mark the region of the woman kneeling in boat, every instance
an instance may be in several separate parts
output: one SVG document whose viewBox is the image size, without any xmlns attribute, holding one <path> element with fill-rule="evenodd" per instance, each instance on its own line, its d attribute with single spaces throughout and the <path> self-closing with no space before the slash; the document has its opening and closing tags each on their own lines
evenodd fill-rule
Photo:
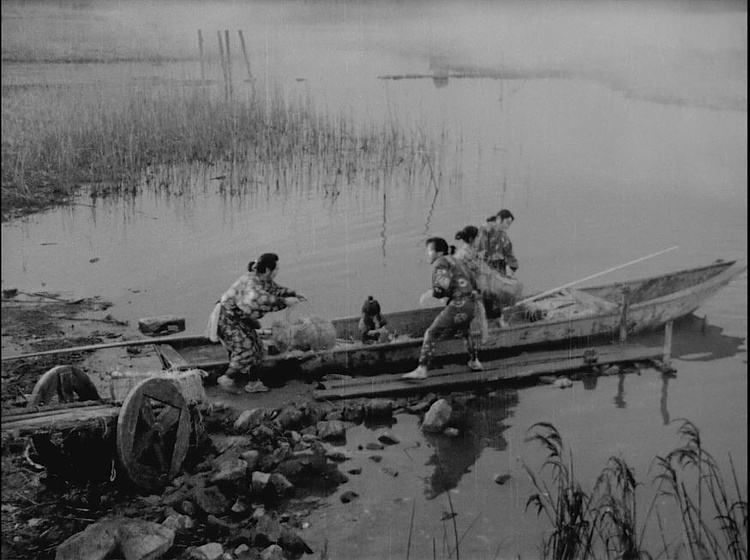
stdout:
<svg viewBox="0 0 750 560">
<path fill-rule="evenodd" d="M 226 391 L 239 394 L 242 390 L 240 382 L 250 379 L 243 389 L 249 393 L 269 391 L 268 387 L 256 378 L 255 371 L 263 359 L 265 351 L 262 341 L 257 331 L 260 327 L 259 321 L 266 313 L 280 310 L 296 304 L 305 299 L 302 294 L 276 284 L 274 280 L 278 272 L 278 255 L 271 253 L 263 253 L 256 262 L 251 262 L 248 266 L 248 272 L 238 279 L 221 297 L 217 329 L 217 336 L 229 353 L 229 365 L 226 373 L 218 378 L 218 384 Z"/>
<path fill-rule="evenodd" d="M 425 332 L 419 358 L 419 365 L 415 370 L 402 376 L 405 379 L 424 379 L 432 362 L 436 341 L 450 336 L 459 335 L 464 338 L 470 359 L 468 366 L 473 370 L 478 371 L 484 369 L 478 358 L 478 353 L 470 332 L 470 326 L 474 316 L 478 292 L 475 277 L 461 261 L 450 255 L 450 249 L 444 238 L 433 237 L 426 240 L 427 254 L 433 267 L 432 276 L 432 288 L 421 297 L 448 298 L 447 304 Z"/>
</svg>

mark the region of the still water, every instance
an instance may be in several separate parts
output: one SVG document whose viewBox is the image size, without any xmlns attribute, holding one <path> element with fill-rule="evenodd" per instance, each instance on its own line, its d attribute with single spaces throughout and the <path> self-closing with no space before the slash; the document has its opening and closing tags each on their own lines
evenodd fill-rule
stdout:
<svg viewBox="0 0 750 560">
<path fill-rule="evenodd" d="M 441 181 L 407 186 L 394 182 L 350 184 L 335 197 L 316 191 L 249 193 L 241 197 L 222 194 L 215 169 L 191 171 L 192 191 L 179 196 L 147 190 L 128 200 L 79 198 L 73 206 L 2 224 L 2 287 L 100 297 L 114 301 L 113 315 L 129 320 L 168 313 L 186 317 L 188 333 L 201 333 L 212 304 L 261 252 L 273 251 L 282 256 L 278 282 L 304 292 L 318 316 L 355 316 L 367 295 L 377 296 L 385 312 L 414 307 L 430 280 L 423 239 L 437 234 L 450 240 L 462 226 L 480 223 L 504 206 L 517 216 L 511 233 L 526 291 L 550 289 L 678 244 L 679 249 L 598 279 L 600 283 L 655 274 L 725 259 L 747 259 L 747 28 L 745 3 L 564 3 L 464 2 L 307 3 L 142 4 L 137 11 L 120 2 L 105 5 L 97 21 L 116 22 L 129 47 L 154 45 L 176 58 L 195 51 L 195 30 L 244 29 L 257 87 L 276 87 L 364 123 L 394 119 L 413 134 L 439 135 L 445 147 Z M 678 440 L 672 419 L 687 417 L 700 427 L 710 450 L 723 459 L 731 452 L 745 482 L 747 470 L 747 276 L 743 275 L 696 313 L 709 316 L 705 334 L 692 322 L 676 331 L 678 376 L 666 383 L 655 373 L 600 380 L 596 387 L 561 391 L 547 387 L 522 389 L 468 445 L 472 450 L 445 447 L 458 461 L 452 496 L 464 530 L 477 518 L 461 548 L 462 556 L 480 558 L 536 557 L 539 523 L 523 508 L 531 489 L 519 468 L 525 430 L 537 420 L 553 421 L 572 445 L 581 479 L 593 481 L 609 455 L 621 452 L 643 477 L 654 453 L 667 453 Z M 373 487 L 381 470 L 362 477 L 361 516 L 330 545 L 337 558 L 403 558 L 413 499 L 417 500 L 411 558 L 432 557 L 432 538 L 442 539 L 445 493 L 424 491 L 424 479 L 431 477 L 430 454 L 445 444 L 424 439 L 404 416 L 392 429 L 405 430 L 404 440 L 421 443 L 416 452 L 394 458 L 398 484 Z M 131 63 L 98 65 L 4 64 L 3 84 L 88 83 L 95 77 L 112 83 L 199 77 L 197 61 L 168 63 Z M 319 522 L 333 528 L 342 505 L 334 499 Z M 498 487 L 491 479 L 495 472 L 512 472 L 511 483 Z M 14 30 L 3 12 L 3 41 Z M 382 553 L 384 534 L 393 542 Z M 237 77 L 239 91 L 249 83 Z"/>
</svg>

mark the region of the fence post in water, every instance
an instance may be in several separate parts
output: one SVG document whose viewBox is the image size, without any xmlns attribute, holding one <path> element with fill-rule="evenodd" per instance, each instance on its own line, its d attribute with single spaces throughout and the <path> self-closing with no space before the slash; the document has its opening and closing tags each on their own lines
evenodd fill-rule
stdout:
<svg viewBox="0 0 750 560">
<path fill-rule="evenodd" d="M 627 322 L 630 299 L 630 290 L 626 287 L 622 287 L 622 294 L 621 311 L 620 320 L 619 339 L 620 343 L 625 343 L 627 340 Z"/>
<path fill-rule="evenodd" d="M 673 325 L 673 321 L 668 321 L 665 325 L 665 329 L 663 351 L 662 362 L 666 368 L 671 368 L 671 359 L 672 341 Z"/>
<path fill-rule="evenodd" d="M 242 30 L 238 30 L 241 46 L 249 80 L 252 81 L 252 75 L 250 63 L 246 48 L 243 32 Z"/>
<path fill-rule="evenodd" d="M 205 67 L 204 56 L 203 39 L 201 30 L 199 28 L 198 32 L 199 54 L 200 58 L 201 80 L 202 84 L 206 83 L 205 82 Z"/>
<path fill-rule="evenodd" d="M 218 29 L 217 31 L 217 36 L 219 45 L 222 73 L 224 81 L 224 88 L 225 98 L 228 98 L 228 85 L 226 64 L 225 61 L 223 43 L 221 33 Z"/>
<path fill-rule="evenodd" d="M 229 96 L 231 99 L 232 93 L 232 79 L 231 62 L 230 43 L 230 39 L 229 30 L 225 30 L 225 36 L 226 58 L 228 84 Z"/>
</svg>

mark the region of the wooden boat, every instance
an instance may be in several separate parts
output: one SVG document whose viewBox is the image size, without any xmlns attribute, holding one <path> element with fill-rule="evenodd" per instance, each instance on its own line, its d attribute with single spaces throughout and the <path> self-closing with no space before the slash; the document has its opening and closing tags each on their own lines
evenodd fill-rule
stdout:
<svg viewBox="0 0 750 560">
<path fill-rule="evenodd" d="M 585 345 L 595 339 L 623 340 L 628 335 L 656 328 L 690 313 L 746 269 L 746 264 L 735 261 L 718 261 L 710 265 L 642 279 L 574 290 L 566 289 L 540 297 L 532 302 L 506 309 L 508 326 L 501 326 L 496 319 L 489 321 L 488 337 L 479 345 L 485 358 L 512 355 L 538 347 L 564 342 L 570 345 L 582 340 Z M 390 335 L 389 342 L 362 344 L 357 328 L 359 317 L 333 319 L 338 341 L 333 350 L 275 353 L 272 341 L 267 342 L 269 353 L 261 367 L 260 376 L 265 379 L 284 378 L 307 378 L 330 374 L 368 375 L 377 373 L 406 371 L 416 365 L 424 331 L 440 311 L 439 307 L 408 310 L 384 315 Z M 216 375 L 227 367 L 227 353 L 222 346 L 203 337 L 193 337 L 170 344 L 155 345 L 163 366 L 170 369 L 203 369 Z M 438 343 L 436 357 L 437 362 L 455 362 L 466 359 L 463 341 L 448 340 Z"/>
</svg>

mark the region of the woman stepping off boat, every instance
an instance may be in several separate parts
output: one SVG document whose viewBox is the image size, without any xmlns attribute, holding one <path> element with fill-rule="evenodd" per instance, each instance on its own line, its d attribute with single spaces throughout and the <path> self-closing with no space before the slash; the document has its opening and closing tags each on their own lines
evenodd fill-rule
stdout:
<svg viewBox="0 0 750 560">
<path fill-rule="evenodd" d="M 478 293 L 475 277 L 462 262 L 450 254 L 450 249 L 445 239 L 433 236 L 426 241 L 426 251 L 432 265 L 432 288 L 422 295 L 423 300 L 431 296 L 437 298 L 448 298 L 447 304 L 425 332 L 419 358 L 419 365 L 415 370 L 402 376 L 404 379 L 417 380 L 426 378 L 433 359 L 436 341 L 458 335 L 464 339 L 470 359 L 468 366 L 475 371 L 483 370 L 483 366 L 478 359 L 478 351 L 470 333 L 470 326 L 474 316 Z"/>
<path fill-rule="evenodd" d="M 274 280 L 278 272 L 278 255 L 271 253 L 264 253 L 254 262 L 249 263 L 248 272 L 241 277 L 223 294 L 219 303 L 220 308 L 216 332 L 218 338 L 229 353 L 229 364 L 226 373 L 218 378 L 217 382 L 221 388 L 228 392 L 239 393 L 243 391 L 241 384 L 245 382 L 244 391 L 251 393 L 269 391 L 268 387 L 257 379 L 256 371 L 264 356 L 265 350 L 261 339 L 257 331 L 260 327 L 259 321 L 266 313 L 280 310 L 296 304 L 305 298 L 302 294 L 276 284 Z"/>
</svg>

